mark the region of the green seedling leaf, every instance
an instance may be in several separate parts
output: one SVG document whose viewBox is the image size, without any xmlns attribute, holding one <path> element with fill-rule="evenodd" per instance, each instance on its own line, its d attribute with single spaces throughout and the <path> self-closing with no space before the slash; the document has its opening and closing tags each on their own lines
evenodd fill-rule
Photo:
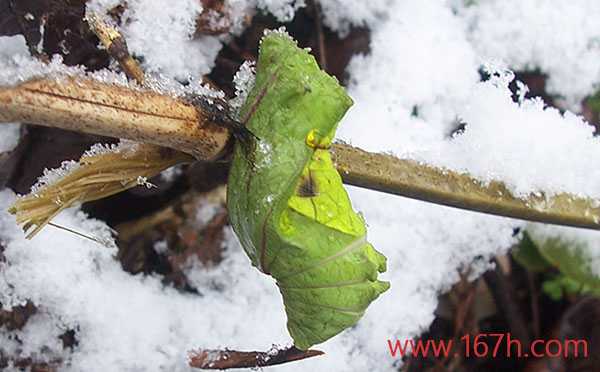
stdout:
<svg viewBox="0 0 600 372">
<path fill-rule="evenodd" d="M 581 283 L 594 287 L 600 287 L 600 278 L 594 274 L 590 266 L 590 260 L 587 248 L 582 245 L 583 243 L 565 240 L 557 236 L 539 241 L 538 245 L 540 248 L 539 250 L 543 257 L 561 272 L 568 277 Z"/>
<path fill-rule="evenodd" d="M 253 265 L 275 279 L 282 295 L 288 320 L 287 327 L 296 347 L 305 350 L 332 337 L 355 324 L 361 317 L 370 303 L 389 288 L 389 283 L 378 280 L 378 273 L 386 271 L 386 259 L 367 242 L 365 222 L 353 209 L 340 177 L 333 165 L 329 150 L 338 123 L 353 102 L 334 78 L 320 70 L 314 58 L 306 50 L 300 49 L 290 37 L 280 32 L 270 32 L 261 42 L 255 85 L 240 113 L 247 122 L 247 127 L 258 139 L 252 148 L 236 142 L 228 184 L 228 207 L 232 225 Z"/>
<path fill-rule="evenodd" d="M 527 232 L 524 232 L 521 240 L 517 247 L 512 252 L 513 258 L 520 264 L 532 272 L 544 272 L 552 267 L 551 263 L 549 262 L 543 257 Z"/>
<path fill-rule="evenodd" d="M 584 241 L 573 239 L 569 239 L 560 235 L 550 235 L 538 233 L 535 229 L 530 229 L 524 235 L 519 250 L 515 252 L 515 258 L 526 267 L 535 270 L 542 271 L 548 268 L 552 267 L 558 270 L 560 274 L 556 277 L 544 282 L 543 289 L 551 298 L 560 299 L 563 293 L 576 294 L 586 293 L 600 295 L 600 278 L 593 270 L 590 263 L 589 249 Z"/>
<path fill-rule="evenodd" d="M 563 287 L 561 279 L 564 279 L 564 276 L 560 276 L 562 277 L 545 280 L 542 284 L 542 291 L 549 297 L 555 301 L 560 301 L 563 297 Z"/>
<path fill-rule="evenodd" d="M 600 288 L 595 287 L 591 287 L 568 277 L 562 274 L 560 274 L 555 277 L 544 281 L 542 285 L 542 291 L 555 301 L 561 300 L 565 294 L 568 295 L 592 295 L 596 296 L 600 295 Z"/>
</svg>

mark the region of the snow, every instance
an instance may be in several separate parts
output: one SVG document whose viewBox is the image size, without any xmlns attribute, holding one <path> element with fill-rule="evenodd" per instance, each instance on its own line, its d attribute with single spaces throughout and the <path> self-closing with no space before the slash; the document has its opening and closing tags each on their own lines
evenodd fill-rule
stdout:
<svg viewBox="0 0 600 372">
<path fill-rule="evenodd" d="M 136 90 L 145 90 L 149 89 L 158 93 L 175 97 L 190 96 L 202 96 L 208 99 L 215 98 L 223 99 L 224 92 L 213 89 L 199 79 L 191 77 L 183 84 L 171 77 L 161 73 L 148 73 L 145 78 L 144 87 L 128 80 L 124 73 L 105 69 L 87 73 L 83 67 L 64 65 L 62 57 L 55 54 L 48 63 L 44 63 L 25 54 L 17 53 L 10 55 L 0 55 L 0 87 L 8 87 L 37 78 L 50 78 L 60 80 L 69 77 L 78 77 L 91 79 L 105 84 L 122 86 Z M 4 38 L 0 37 L 0 48 Z"/>
<path fill-rule="evenodd" d="M 5 59 L 27 55 L 28 51 L 26 44 L 25 39 L 22 35 L 12 36 L 13 37 L 0 36 L 0 61 Z M 2 123 L 0 126 L 0 154 L 13 150 L 17 145 L 20 138 L 20 125 L 17 123 Z M 2 77 L 0 76 L 0 81 L 2 81 Z M 0 75 L 2 75 L 2 73 L 0 69 Z"/>
<path fill-rule="evenodd" d="M 153 246 L 154 251 L 159 254 L 166 254 L 168 251 L 168 243 L 167 241 L 163 239 L 156 242 Z"/>
<path fill-rule="evenodd" d="M 173 182 L 181 175 L 183 174 L 183 170 L 181 165 L 177 165 L 169 168 L 163 171 L 159 174 L 161 180 L 168 183 Z"/>
<path fill-rule="evenodd" d="M 181 0 L 170 6 L 166 6 L 163 0 L 134 0 L 127 2 L 127 6 L 123 14 L 121 32 L 126 39 L 129 50 L 133 55 L 143 57 L 143 68 L 149 72 L 159 72 L 183 80 L 193 77 L 197 78 L 209 72 L 213 65 L 215 57 L 221 47 L 221 42 L 215 37 L 206 37 L 194 38 L 196 20 L 202 11 L 201 2 L 196 0 Z M 119 2 L 102 0 L 91 2 L 88 8 L 102 14 L 102 10 L 107 10 L 115 6 Z"/>
<path fill-rule="evenodd" d="M 115 257 L 117 249 L 111 249 L 60 230 L 47 228 L 31 241 L 27 241 L 5 209 L 15 196 L 9 191 L 2 191 L 0 196 L 0 233 L 7 245 L 4 253 L 7 263 L 2 265 L 2 276 L 0 280 L 0 302 L 6 307 L 19 304 L 29 298 L 38 308 L 44 322 L 35 321 L 18 332 L 1 331 L 3 339 L 15 334 L 22 335 L 26 343 L 21 358 L 44 349 L 49 356 L 62 356 L 70 363 L 68 370 L 104 371 L 109 370 L 161 370 L 186 371 L 186 351 L 200 347 L 218 347 L 259 348 L 274 342 L 287 343 L 283 306 L 274 283 L 252 267 L 230 232 L 228 234 L 228 254 L 223 263 L 207 274 L 220 281 L 219 291 L 206 287 L 200 288 L 202 295 L 185 294 L 164 286 L 158 276 L 131 275 L 123 271 Z M 102 222 L 88 219 L 78 210 L 68 210 L 56 219 L 56 223 L 103 239 L 110 238 L 110 229 Z M 55 337 L 68 329 L 76 329 L 77 345 L 73 354 L 63 351 Z M 199 281 L 204 272 L 194 271 Z M 243 320 L 234 323 L 228 319 Z"/>
<path fill-rule="evenodd" d="M 195 216 L 196 224 L 199 226 L 205 226 L 224 208 L 220 204 L 207 202 L 201 205 L 196 212 Z"/>
<path fill-rule="evenodd" d="M 26 53 L 16 52 L 13 54 L 6 54 L 0 53 L 0 87 L 5 86 L 11 86 L 31 79 L 35 77 L 50 76 L 58 77 L 59 76 L 71 76 L 84 74 L 84 68 L 64 66 L 61 56 L 55 55 L 48 64 L 34 59 Z M 0 37 L 0 50 L 5 44 L 2 39 L 12 39 L 16 37 Z"/>
<path fill-rule="evenodd" d="M 466 101 L 472 88 L 479 79 L 476 57 L 465 36 L 465 25 L 446 7 L 435 1 L 419 2 L 402 1 L 389 12 L 391 19 L 373 29 L 371 39 L 371 54 L 364 56 L 356 56 L 349 67 L 350 79 L 349 92 L 355 103 L 341 124 L 338 133 L 339 137 L 370 150 L 391 150 L 400 155 L 435 146 L 451 132 L 457 104 Z M 411 115 L 416 107 L 419 112 L 418 118 Z"/>
<path fill-rule="evenodd" d="M 163 0 L 129 0 L 121 19 L 120 31 L 127 41 L 129 51 L 134 55 L 142 58 L 142 65 L 146 72 L 159 73 L 183 81 L 193 78 L 198 78 L 210 72 L 223 41 L 227 40 L 227 35 L 221 36 L 196 35 L 196 21 L 204 9 L 200 0 L 181 0 L 171 6 L 166 6 Z M 237 34 L 242 31 L 243 18 L 257 8 L 270 12 L 281 21 L 288 21 L 292 19 L 295 11 L 305 5 L 304 0 L 228 0 L 226 6 L 232 25 L 230 33 Z M 103 14 L 121 2 L 113 0 L 94 0 L 87 3 L 88 10 Z"/>
<path fill-rule="evenodd" d="M 564 192 L 595 197 L 600 197 L 600 171 L 584 160 L 600 156 L 600 140 L 594 136 L 594 127 L 585 122 L 582 118 L 568 111 L 562 114 L 556 109 L 546 108 L 540 99 L 525 100 L 520 103 L 514 103 L 506 86 L 496 86 L 492 83 L 482 83 L 474 87 L 468 103 L 459 110 L 459 115 L 468 124 L 465 132 L 451 140 L 447 140 L 435 150 L 434 162 L 451 168 L 466 171 L 483 180 L 502 179 L 519 195 L 526 195 L 537 190 L 546 190 L 550 194 Z"/>
<path fill-rule="evenodd" d="M 477 50 L 469 41 L 469 30 L 462 18 L 456 15 L 451 8 L 438 2 L 398 2 L 390 13 L 391 20 L 373 31 L 370 55 L 357 57 L 352 62 L 350 68 L 350 93 L 356 103 L 344 120 L 339 131 L 340 138 L 372 151 L 386 150 L 402 157 L 412 158 L 442 167 L 469 173 L 483 181 L 504 180 L 508 187 L 519 196 L 542 190 L 550 194 L 564 192 L 600 198 L 600 171 L 588 159 L 600 156 L 600 142 L 593 136 L 594 128 L 572 112 L 562 114 L 556 109 L 548 108 L 538 99 L 523 99 L 519 102 L 513 102 L 508 86 L 515 74 L 499 65 L 491 63 L 482 65 Z M 451 136 L 458 119 L 467 124 L 463 134 Z M 488 80 L 480 83 L 479 72 L 481 66 L 492 77 Z M 567 151 L 556 151 L 552 149 L 570 149 Z M 368 135 L 375 132 L 380 135 Z"/>
<path fill-rule="evenodd" d="M 13 36 L 0 36 L 0 57 L 4 58 L 11 57 L 17 55 L 28 55 L 28 50 L 24 36 L 20 35 Z"/>
<path fill-rule="evenodd" d="M 232 35 L 237 35 L 243 31 L 243 23 L 248 14 L 253 14 L 257 9 L 271 14 L 281 22 L 290 21 L 297 10 L 306 6 L 305 0 L 225 0 L 225 8 L 231 23 L 231 28 L 228 35 L 219 36 L 195 35 L 196 20 L 203 11 L 201 2 L 197 0 L 180 0 L 173 6 L 165 6 L 162 0 L 128 0 L 119 29 L 127 41 L 130 53 L 142 58 L 142 65 L 147 72 L 161 73 L 181 81 L 202 76 L 212 69 L 214 61 L 224 42 Z M 385 14 L 389 0 L 379 0 L 367 2 L 355 2 L 352 7 L 340 0 L 320 0 L 323 10 L 325 23 L 333 29 L 345 33 L 351 25 L 365 26 L 370 22 L 376 22 L 379 17 Z M 87 3 L 87 10 L 103 14 L 123 2 L 118 0 L 93 0 Z"/>
<path fill-rule="evenodd" d="M 386 19 L 388 14 L 389 8 L 394 2 L 393 0 L 384 0 L 354 1 L 350 7 L 346 0 L 319 0 L 318 2 L 322 11 L 325 25 L 334 30 L 338 31 L 340 34 L 345 35 L 351 26 L 360 27 L 364 27 L 370 25 L 375 25 Z"/>
<path fill-rule="evenodd" d="M 38 179 L 36 183 L 32 186 L 30 192 L 34 194 L 38 193 L 46 187 L 56 182 L 60 179 L 79 168 L 80 166 L 79 162 L 72 160 L 64 160 L 59 167 L 51 169 L 45 168 L 42 175 Z"/>
<path fill-rule="evenodd" d="M 600 18 L 600 2 L 593 0 L 579 0 L 566 2 L 554 1 L 519 0 L 482 0 L 475 6 L 467 7 L 464 11 L 464 16 L 470 26 L 469 38 L 481 58 L 502 60 L 511 68 L 517 70 L 539 70 L 548 75 L 547 88 L 549 92 L 560 95 L 565 98 L 570 108 L 578 110 L 578 105 L 584 97 L 595 92 L 600 82 L 600 24 L 594 20 Z"/>
<path fill-rule="evenodd" d="M 20 125 L 16 123 L 2 123 L 0 126 L 0 154 L 11 151 L 16 147 L 19 141 L 20 137 Z"/>
<path fill-rule="evenodd" d="M 545 107 L 540 100 L 523 98 L 527 87 L 521 85 L 519 99 L 514 102 L 508 89 L 515 69 L 539 69 L 548 75 L 548 89 L 562 96 L 575 113 L 582 98 L 595 91 L 600 77 L 598 18 L 600 6 L 595 1 L 551 2 L 528 0 L 481 0 L 467 7 L 462 0 L 444 1 L 377 0 L 361 1 L 320 0 L 325 23 L 343 34 L 350 25 L 371 27 L 371 53 L 354 57 L 349 68 L 349 92 L 356 103 L 340 125 L 339 138 L 368 150 L 388 152 L 474 175 L 484 182 L 498 178 L 520 196 L 544 189 L 549 195 L 563 191 L 600 198 L 600 174 L 592 159 L 598 159 L 600 149 L 591 127 L 578 115 Z M 209 268 L 193 260 L 185 273 L 199 294 L 185 294 L 162 284 L 159 275 L 144 276 L 125 273 L 115 258 L 115 250 L 49 227 L 32 241 L 26 241 L 11 217 L 4 212 L 15 196 L 7 190 L 0 193 L 0 238 L 4 243 L 7 262 L 0 270 L 0 303 L 7 307 L 30 299 L 41 308 L 22 331 L 0 331 L 0 342 L 8 348 L 17 348 L 15 336 L 24 341 L 22 357 L 45 350 L 46 358 L 65 357 L 71 370 L 185 370 L 186 352 L 191 349 L 228 347 L 245 350 L 264 350 L 289 343 L 280 295 L 273 281 L 253 268 L 230 229 L 226 229 L 224 262 Z M 508 219 L 471 213 L 356 188 L 348 188 L 356 209 L 363 213 L 369 226 L 368 240 L 388 257 L 388 271 L 382 278 L 391 282 L 391 290 L 373 303 L 357 326 L 319 346 L 327 356 L 273 368 L 272 371 L 336 370 L 355 371 L 396 371 L 385 344 L 385 339 L 415 337 L 427 329 L 433 319 L 438 295 L 456 282 L 460 271 L 467 270 L 472 278 L 489 268 L 488 258 L 505 252 L 519 239 L 512 234 L 515 227 L 532 229 L 543 236 L 561 236 L 586 243 L 593 269 L 600 274 L 599 233 L 576 229 L 539 226 Z M 145 68 L 165 76 L 151 84 L 161 90 L 183 92 L 172 77 L 198 79 L 210 69 L 222 40 L 216 37 L 193 39 L 193 20 L 201 10 L 198 1 L 184 0 L 179 7 L 159 6 L 159 1 L 131 0 L 122 28 L 133 52 L 144 57 Z M 288 0 L 231 0 L 227 2 L 237 20 L 245 9 L 257 6 L 285 19 L 303 2 Z M 111 232 L 103 222 L 91 220 L 74 209 L 59 215 L 55 222 L 107 240 Z M 18 81 L 40 69 L 32 60 L 10 54 L 11 58 L 0 58 L 0 66 L 12 66 L 9 72 L 0 67 L 0 82 Z M 77 329 L 78 344 L 73 353 L 63 351 L 55 337 L 70 328 Z M 253 78 L 249 64 L 235 78 L 242 96 Z M 216 210 L 209 205 L 197 213 L 199 222 L 207 221 Z M 100 79 L 121 81 L 119 76 L 106 72 L 94 75 Z M 105 9 L 117 1 L 97 0 L 92 5 Z M 165 242 L 155 246 L 156 251 L 165 251 Z M 462 132 L 456 132 L 459 121 L 466 124 Z M 485 82 L 480 80 L 480 71 L 489 76 Z"/>
<path fill-rule="evenodd" d="M 241 65 L 239 69 L 234 76 L 233 81 L 235 88 L 235 97 L 230 100 L 230 105 L 233 110 L 239 110 L 247 99 L 248 95 L 254 86 L 255 82 L 255 63 L 250 61 L 246 61 Z"/>
<path fill-rule="evenodd" d="M 254 1 L 249 1 L 250 4 L 255 3 L 258 8 L 265 10 L 271 13 L 282 22 L 290 21 L 293 17 L 296 10 L 306 5 L 305 0 L 256 0 Z"/>
</svg>

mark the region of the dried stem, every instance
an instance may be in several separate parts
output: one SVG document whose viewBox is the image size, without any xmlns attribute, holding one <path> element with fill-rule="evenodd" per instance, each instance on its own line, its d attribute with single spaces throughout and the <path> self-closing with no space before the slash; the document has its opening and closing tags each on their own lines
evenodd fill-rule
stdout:
<svg viewBox="0 0 600 372">
<path fill-rule="evenodd" d="M 596 200 L 578 197 L 565 193 L 549 197 L 541 193 L 522 198 L 515 197 L 501 181 L 495 181 L 485 184 L 468 175 L 419 163 L 413 160 L 399 159 L 390 155 L 369 152 L 343 144 L 335 144 L 332 149 L 333 158 L 345 183 L 352 185 L 443 205 L 491 214 L 547 223 L 594 229 L 600 229 L 600 208 Z"/>
<path fill-rule="evenodd" d="M 58 79 L 46 78 L 29 81 L 13 87 L 0 88 L 0 122 L 24 122 L 101 135 L 132 140 L 171 148 L 191 154 L 199 159 L 212 160 L 221 156 L 225 149 L 229 134 L 226 128 L 213 123 L 213 113 L 207 113 L 183 101 L 148 90 L 134 89 L 80 77 L 63 77 Z"/>
<path fill-rule="evenodd" d="M 245 352 L 229 350 L 201 350 L 190 353 L 190 359 L 189 363 L 191 367 L 202 369 L 216 369 L 220 370 L 236 368 L 255 368 L 278 365 L 313 357 L 323 355 L 323 352 L 316 350 L 300 350 L 293 347 L 272 352 Z"/>
<path fill-rule="evenodd" d="M 314 20 L 316 28 L 317 41 L 318 45 L 318 57 L 319 65 L 323 70 L 327 70 L 327 58 L 325 38 L 324 34 L 323 25 L 321 3 L 320 5 L 319 0 L 312 0 L 311 4 L 312 4 Z"/>
</svg>

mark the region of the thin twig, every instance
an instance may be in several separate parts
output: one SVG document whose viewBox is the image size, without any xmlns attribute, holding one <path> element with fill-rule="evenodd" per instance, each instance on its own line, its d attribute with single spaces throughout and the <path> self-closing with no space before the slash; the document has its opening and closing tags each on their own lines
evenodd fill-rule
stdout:
<svg viewBox="0 0 600 372">
<path fill-rule="evenodd" d="M 131 55 L 128 50 L 127 44 L 125 39 L 116 28 L 110 25 L 99 15 L 93 12 L 86 13 L 86 19 L 90 27 L 111 56 L 118 62 L 123 70 L 129 78 L 135 80 L 140 84 L 144 84 L 145 76 L 144 71 L 135 59 Z"/>
<path fill-rule="evenodd" d="M 527 273 L 527 279 L 529 290 L 530 306 L 532 323 L 532 327 L 533 337 L 537 339 L 540 337 L 541 333 L 540 317 L 539 294 L 537 287 L 536 278 L 535 274 L 528 270 Z"/>
<path fill-rule="evenodd" d="M 515 291 L 511 283 L 502 271 L 496 262 L 496 268 L 488 271 L 483 275 L 485 281 L 493 295 L 495 302 L 501 313 L 505 315 L 510 328 L 511 333 L 515 338 L 519 339 L 524 350 L 527 350 L 532 339 L 529 329 L 517 302 L 514 297 Z"/>
<path fill-rule="evenodd" d="M 215 369 L 220 370 L 236 368 L 254 368 L 278 365 L 317 356 L 325 354 L 321 351 L 315 350 L 300 350 L 294 347 L 291 347 L 286 349 L 278 350 L 274 352 L 247 352 L 228 350 L 201 350 L 190 353 L 189 366 L 201 369 Z"/>
<path fill-rule="evenodd" d="M 69 228 L 65 226 L 59 225 L 52 222 L 48 222 L 47 225 L 53 227 L 57 229 L 62 230 L 80 237 L 94 242 L 99 244 L 103 246 L 107 246 L 107 242 L 90 235 L 87 235 L 76 230 Z"/>
<path fill-rule="evenodd" d="M 352 185 L 443 205 L 502 216 L 547 223 L 595 229 L 600 229 L 600 209 L 596 200 L 574 196 L 566 193 L 548 197 L 541 193 L 522 198 L 515 197 L 501 181 L 495 181 L 485 184 L 466 174 L 462 174 L 449 170 L 435 167 L 407 159 L 400 159 L 386 154 L 372 153 L 344 144 L 337 144 L 332 147 L 334 161 L 345 183 Z"/>
<path fill-rule="evenodd" d="M 454 338 L 457 339 L 462 335 L 466 333 L 465 327 L 465 323 L 472 310 L 472 306 L 474 302 L 477 287 L 476 286 L 477 282 L 470 282 L 465 275 L 461 275 L 461 280 L 459 283 L 457 291 L 458 295 L 454 320 Z"/>
<path fill-rule="evenodd" d="M 313 0 L 312 2 L 315 21 L 316 31 L 318 46 L 318 57 L 319 65 L 323 70 L 327 70 L 327 61 L 326 48 L 324 34 L 322 16 L 321 10 L 321 6 L 318 0 Z"/>
</svg>

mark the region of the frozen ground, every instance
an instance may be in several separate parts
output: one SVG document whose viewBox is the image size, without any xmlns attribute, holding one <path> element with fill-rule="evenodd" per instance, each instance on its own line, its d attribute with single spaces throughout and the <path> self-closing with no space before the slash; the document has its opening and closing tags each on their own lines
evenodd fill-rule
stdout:
<svg viewBox="0 0 600 372">
<path fill-rule="evenodd" d="M 339 137 L 371 151 L 386 151 L 473 174 L 482 180 L 503 179 L 517 193 L 566 191 L 600 198 L 600 171 L 593 160 L 600 156 L 600 143 L 592 135 L 592 128 L 574 113 L 544 108 L 541 101 L 524 99 L 513 103 L 507 85 L 514 78 L 511 69 L 538 69 L 548 75 L 550 91 L 561 96 L 573 112 L 578 112 L 582 97 L 594 93 L 600 78 L 600 15 L 598 1 L 479 0 L 466 7 L 461 1 L 407 0 L 349 1 L 321 0 L 326 23 L 343 33 L 349 25 L 366 25 L 372 29 L 371 54 L 355 57 L 349 68 L 349 91 L 356 103 L 340 126 Z M 7 189 L 0 194 L 0 237 L 6 246 L 0 278 L 0 301 L 5 307 L 31 298 L 42 310 L 21 332 L 0 331 L 2 345 L 11 345 L 15 336 L 25 341 L 24 357 L 46 346 L 48 359 L 56 354 L 68 359 L 73 370 L 101 371 L 106 370 L 185 370 L 185 351 L 195 347 L 230 347 L 240 349 L 264 349 L 289 342 L 281 300 L 273 281 L 253 268 L 229 230 L 224 263 L 208 271 L 197 264 L 188 273 L 202 296 L 183 294 L 161 286 L 159 277 L 132 276 L 124 272 L 113 256 L 116 252 L 61 231 L 47 229 L 32 241 L 26 241 L 5 210 L 15 195 Z M 427 329 L 432 320 L 438 294 L 458 280 L 458 271 L 471 265 L 476 274 L 487 268 L 487 258 L 506 251 L 514 243 L 513 228 L 524 225 L 518 221 L 470 213 L 353 188 L 349 191 L 356 208 L 364 214 L 369 225 L 369 240 L 388 257 L 388 272 L 383 276 L 393 287 L 372 305 L 358 326 L 319 346 L 328 356 L 275 368 L 282 371 L 329 370 L 344 371 L 395 370 L 387 353 L 386 339 L 412 337 Z M 215 37 L 191 41 L 191 21 L 200 10 L 197 1 L 183 1 L 185 6 L 169 8 L 158 6 L 159 1 L 131 0 L 125 32 L 133 51 L 145 57 L 146 68 L 179 78 L 209 72 L 222 42 Z M 259 5 L 285 20 L 303 2 L 286 0 L 230 1 L 237 14 Z M 105 225 L 73 210 L 62 214 L 56 222 L 101 236 L 110 234 Z M 67 328 L 77 328 L 79 343 L 74 352 L 65 354 L 55 337 Z M 599 234 L 568 229 L 569 238 L 590 241 L 591 257 L 597 262 Z M 467 123 L 464 133 L 452 136 L 458 118 Z M 543 228 L 543 234 L 565 233 L 561 228 Z M 116 1 L 95 1 L 98 10 Z M 492 77 L 481 83 L 480 70 Z M 2 131 L 0 143 L 10 142 Z"/>
</svg>

